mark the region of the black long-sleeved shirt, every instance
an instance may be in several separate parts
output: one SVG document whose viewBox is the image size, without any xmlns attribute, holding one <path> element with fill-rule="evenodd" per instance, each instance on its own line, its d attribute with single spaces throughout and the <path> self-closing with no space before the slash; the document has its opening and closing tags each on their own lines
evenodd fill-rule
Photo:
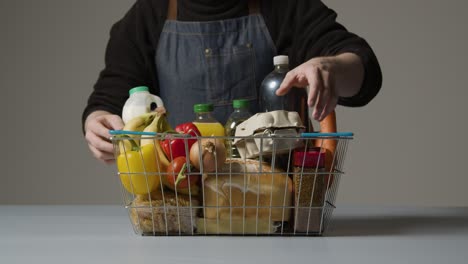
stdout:
<svg viewBox="0 0 468 264">
<path fill-rule="evenodd" d="M 355 53 L 360 57 L 365 69 L 365 76 L 362 87 L 357 95 L 349 98 L 340 98 L 338 103 L 345 106 L 358 107 L 368 104 L 379 92 L 382 82 L 382 76 L 379 64 L 375 55 L 371 48 L 365 40 L 352 33 L 348 32 L 342 25 L 336 22 L 337 14 L 318 0 L 293 0 L 289 1 L 277 0 L 260 0 L 260 12 L 264 19 L 271 36 L 276 46 L 278 54 L 288 55 L 290 59 L 290 66 L 293 68 L 311 58 L 323 56 L 331 56 L 347 52 Z M 105 67 L 100 74 L 82 116 L 82 123 L 92 111 L 103 110 L 120 115 L 124 104 L 128 96 L 128 91 L 133 87 L 143 85 L 148 86 L 152 94 L 159 94 L 154 58 L 160 34 L 164 23 L 167 17 L 168 0 L 138 0 L 131 8 L 122 19 L 113 25 L 105 56 Z M 178 0 L 178 21 L 209 21 L 227 19 L 248 15 L 248 9 L 247 0 Z"/>
</svg>

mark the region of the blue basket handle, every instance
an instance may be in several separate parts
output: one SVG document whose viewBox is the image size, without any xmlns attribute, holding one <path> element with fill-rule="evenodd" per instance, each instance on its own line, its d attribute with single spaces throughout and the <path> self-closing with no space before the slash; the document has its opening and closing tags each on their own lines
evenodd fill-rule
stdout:
<svg viewBox="0 0 468 264">
<path fill-rule="evenodd" d="M 109 133 L 114 136 L 121 135 L 139 135 L 154 136 L 158 134 L 155 132 L 146 132 L 136 131 L 118 130 L 109 130 Z"/>
<path fill-rule="evenodd" d="M 328 137 L 353 137 L 354 135 L 354 133 L 350 132 L 345 132 L 329 133 L 325 133 L 314 132 L 310 133 L 301 133 L 301 137 L 308 138 Z"/>
<path fill-rule="evenodd" d="M 301 137 L 306 138 L 310 138 L 329 137 L 353 137 L 355 133 L 349 132 L 328 133 L 321 133 L 315 132 L 313 133 L 301 133 Z M 119 135 L 137 135 L 154 136 L 158 134 L 159 133 L 151 132 L 130 131 L 122 130 L 110 130 L 109 133 L 114 136 Z"/>
</svg>

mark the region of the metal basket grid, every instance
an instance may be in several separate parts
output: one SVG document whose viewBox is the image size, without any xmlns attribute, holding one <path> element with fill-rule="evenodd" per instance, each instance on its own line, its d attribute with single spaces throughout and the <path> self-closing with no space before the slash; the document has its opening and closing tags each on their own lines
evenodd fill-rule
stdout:
<svg viewBox="0 0 468 264">
<path fill-rule="evenodd" d="M 116 160 L 127 163 L 126 170 L 119 169 L 117 174 L 120 178 L 123 201 L 135 233 L 140 235 L 161 236 L 203 236 L 216 235 L 239 236 L 313 236 L 322 235 L 329 229 L 335 204 L 340 179 L 344 173 L 343 166 L 349 141 L 353 139 L 353 133 L 303 133 L 296 137 L 288 136 L 273 136 L 269 135 L 241 138 L 259 142 L 259 155 L 254 159 L 241 158 L 228 160 L 222 169 L 217 167 L 210 173 L 204 172 L 203 166 L 196 172 L 192 166 L 187 166 L 188 186 L 183 194 L 177 187 L 170 189 L 159 179 L 156 185 L 150 186 L 150 180 L 171 176 L 156 158 L 156 171 L 148 171 L 141 149 L 139 155 L 144 166 L 139 170 L 132 170 L 126 155 L 130 152 L 129 144 L 123 144 L 130 137 L 137 142 L 142 138 L 151 139 L 155 145 L 164 140 L 179 138 L 184 140 L 187 155 L 186 159 L 189 164 L 189 148 L 188 143 L 190 139 L 220 141 L 229 148 L 236 137 L 199 137 L 193 138 L 185 135 L 123 131 L 111 131 Z M 315 145 L 318 152 L 325 152 L 324 142 L 336 142 L 336 148 L 332 155 L 331 166 L 329 170 L 317 167 L 306 167 L 305 157 L 301 167 L 293 164 L 294 151 L 308 151 Z M 199 175 L 198 195 L 193 195 L 197 192 L 190 183 L 191 175 Z M 263 151 L 264 143 L 271 145 L 268 154 Z M 142 192 L 135 191 L 137 180 L 140 184 L 138 188 L 148 188 Z M 250 163 L 255 164 L 255 172 L 247 168 Z M 158 155 L 156 147 L 153 154 Z M 171 152 L 167 157 L 172 160 Z M 284 146 L 280 150 L 275 146 Z M 123 185 L 126 177 L 127 184 Z"/>
</svg>

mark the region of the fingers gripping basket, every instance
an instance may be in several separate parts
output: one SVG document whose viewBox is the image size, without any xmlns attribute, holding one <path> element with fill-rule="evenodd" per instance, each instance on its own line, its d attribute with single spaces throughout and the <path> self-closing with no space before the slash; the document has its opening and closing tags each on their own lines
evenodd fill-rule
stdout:
<svg viewBox="0 0 468 264">
<path fill-rule="evenodd" d="M 190 163 L 188 142 L 205 138 L 174 134 L 122 131 L 111 131 L 119 177 L 121 183 L 124 204 L 128 211 L 130 220 L 135 232 L 142 235 L 185 236 L 214 235 L 254 235 L 289 236 L 322 235 L 329 227 L 340 179 L 343 174 L 343 164 L 349 141 L 352 139 L 353 133 L 300 133 L 296 135 L 255 135 L 255 139 L 260 147 L 256 158 L 229 158 L 220 166 L 209 172 L 195 169 Z M 183 140 L 186 149 L 185 184 L 171 185 L 171 180 L 175 177 L 170 168 L 173 161 L 172 153 L 166 154 L 167 160 L 159 145 L 162 140 Z M 242 137 L 211 137 L 207 139 L 225 144 L 253 139 L 250 135 Z M 142 146 L 137 145 L 141 138 L 153 143 Z M 263 152 L 264 141 L 271 147 L 267 152 Z M 198 145 L 200 154 L 202 145 Z"/>
</svg>

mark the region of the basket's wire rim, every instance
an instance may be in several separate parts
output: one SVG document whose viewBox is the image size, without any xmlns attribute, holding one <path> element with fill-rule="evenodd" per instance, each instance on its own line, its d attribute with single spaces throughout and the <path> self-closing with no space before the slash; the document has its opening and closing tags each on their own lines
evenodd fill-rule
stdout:
<svg viewBox="0 0 468 264">
<path fill-rule="evenodd" d="M 302 174 L 306 176 L 323 175 L 329 175 L 327 174 L 336 175 L 341 175 L 346 173 L 336 170 L 333 171 L 335 172 L 316 172 L 318 173 L 310 172 L 305 172 Z M 152 175 L 159 172 L 156 171 L 151 171 L 143 172 L 145 171 L 137 172 L 128 172 L 125 171 L 121 172 L 117 172 L 117 175 Z M 245 174 L 240 172 L 235 173 L 225 172 L 219 172 L 217 173 L 204 173 L 208 176 L 225 175 L 239 176 L 243 176 Z M 273 173 L 265 171 L 260 171 L 262 172 L 249 172 L 250 175 L 271 175 L 279 177 L 282 177 L 282 173 L 278 172 Z M 188 176 L 199 175 L 200 173 L 199 173 L 194 172 L 190 173 L 185 174 Z M 161 173 L 158 173 L 162 176 L 166 176 L 171 174 L 165 172 Z"/>
<path fill-rule="evenodd" d="M 307 138 L 330 137 L 348 138 L 352 138 L 355 134 L 351 132 L 347 132 L 327 133 L 314 132 L 312 133 L 302 133 L 301 132 L 300 137 Z M 116 130 L 109 130 L 109 133 L 114 136 L 119 135 L 138 135 L 153 136 L 166 134 L 167 133 L 146 132 L 138 131 Z M 283 137 L 287 138 L 292 136 L 281 136 L 269 135 L 266 135 L 262 136 L 254 136 L 257 137 Z M 210 138 L 227 138 L 224 136 L 210 136 Z M 178 136 L 187 137 L 187 135 L 179 134 L 181 135 L 175 134 L 170 134 L 176 137 Z M 250 138 L 253 136 L 247 136 L 239 137 L 241 136 L 236 136 L 236 138 Z"/>
</svg>

